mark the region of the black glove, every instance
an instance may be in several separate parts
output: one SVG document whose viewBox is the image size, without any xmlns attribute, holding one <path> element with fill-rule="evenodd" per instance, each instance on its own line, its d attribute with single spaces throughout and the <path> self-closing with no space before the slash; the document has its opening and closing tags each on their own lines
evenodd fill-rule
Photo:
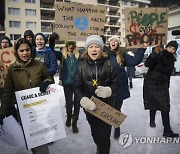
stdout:
<svg viewBox="0 0 180 154">
<path fill-rule="evenodd" d="M 6 117 L 4 116 L 0 115 L 0 125 L 3 125 L 3 119 Z"/>
<path fill-rule="evenodd" d="M 42 82 L 40 85 L 40 89 L 41 93 L 45 92 L 47 88 L 50 83 L 46 81 L 47 82 Z"/>
</svg>

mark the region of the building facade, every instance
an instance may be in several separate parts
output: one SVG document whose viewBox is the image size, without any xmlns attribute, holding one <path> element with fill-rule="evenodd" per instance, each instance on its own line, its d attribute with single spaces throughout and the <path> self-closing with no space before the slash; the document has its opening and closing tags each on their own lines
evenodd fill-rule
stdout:
<svg viewBox="0 0 180 154">
<path fill-rule="evenodd" d="M 55 16 L 55 12 L 54 5 L 56 1 L 61 2 L 77 2 L 87 4 L 102 5 L 106 6 L 106 22 L 104 26 L 104 34 L 108 40 L 109 36 L 115 35 L 119 35 L 122 43 L 123 47 L 125 43 L 125 38 L 123 38 L 125 31 L 125 20 L 124 13 L 125 7 L 146 7 L 150 4 L 150 0 L 130 0 L 132 1 L 124 0 L 85 0 L 87 1 L 79 0 L 24 0 L 4 0 L 5 4 L 5 17 L 3 31 L 1 31 L 1 26 L 0 29 L 0 35 L 7 35 L 12 41 L 24 36 L 23 35 L 24 31 L 28 29 L 31 29 L 34 33 L 41 32 L 45 33 L 46 35 L 50 35 L 54 30 Z"/>
</svg>

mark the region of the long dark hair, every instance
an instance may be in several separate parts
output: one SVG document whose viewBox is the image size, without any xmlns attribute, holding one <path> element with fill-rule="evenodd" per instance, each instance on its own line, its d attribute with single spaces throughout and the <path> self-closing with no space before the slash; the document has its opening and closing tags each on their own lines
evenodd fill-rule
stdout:
<svg viewBox="0 0 180 154">
<path fill-rule="evenodd" d="M 21 38 L 19 39 L 18 39 L 14 46 L 14 54 L 17 59 L 20 60 L 19 56 L 18 55 L 17 50 L 18 50 L 20 45 L 23 44 L 27 44 L 29 47 L 31 51 L 31 57 L 35 57 L 34 56 L 32 49 L 32 46 L 30 42 L 26 39 L 25 38 Z"/>
</svg>

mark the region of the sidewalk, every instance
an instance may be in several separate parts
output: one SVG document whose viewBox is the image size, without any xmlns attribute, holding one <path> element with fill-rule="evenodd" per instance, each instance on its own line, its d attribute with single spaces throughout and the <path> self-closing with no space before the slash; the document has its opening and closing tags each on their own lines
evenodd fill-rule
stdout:
<svg viewBox="0 0 180 154">
<path fill-rule="evenodd" d="M 131 98 L 124 101 L 122 108 L 122 112 L 128 116 L 126 120 L 122 123 L 121 128 L 121 133 L 126 133 L 130 132 L 132 135 L 132 144 L 126 148 L 122 148 L 118 141 L 119 140 L 114 140 L 113 135 L 114 129 L 112 129 L 111 146 L 111 154 L 170 154 L 180 154 L 180 137 L 179 139 L 179 143 L 149 143 L 145 142 L 146 137 L 151 137 L 162 138 L 163 129 L 160 112 L 157 112 L 156 119 L 156 128 L 149 128 L 149 112 L 144 110 L 142 92 L 143 78 L 134 78 L 133 81 L 134 88 L 131 91 Z M 72 128 L 66 128 L 67 138 L 57 141 L 53 144 L 49 146 L 50 154 L 96 154 L 96 147 L 92 139 L 90 132 L 90 128 L 86 120 L 85 115 L 81 108 L 80 114 L 80 118 L 78 122 L 79 132 L 78 134 L 72 134 Z M 179 96 L 180 88 L 180 76 L 173 76 L 171 80 L 171 87 L 170 91 L 171 97 L 171 110 L 170 114 L 171 126 L 176 132 L 180 134 L 180 118 L 179 120 L 180 114 Z M 24 149 L 19 149 L 15 147 L 11 147 L 5 144 L 0 140 L 0 147 L 1 151 L 0 154 L 31 154 L 31 150 L 27 151 L 24 147 Z M 62 110 L 64 120 L 65 122 L 66 116 L 65 111 L 65 107 L 63 105 Z M 141 143 L 135 143 L 141 136 Z M 130 143 L 130 140 L 126 141 Z"/>
</svg>

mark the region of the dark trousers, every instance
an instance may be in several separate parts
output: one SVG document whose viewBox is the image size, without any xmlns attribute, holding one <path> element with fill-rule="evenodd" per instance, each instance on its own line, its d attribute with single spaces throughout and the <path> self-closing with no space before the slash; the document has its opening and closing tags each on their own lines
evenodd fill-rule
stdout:
<svg viewBox="0 0 180 154">
<path fill-rule="evenodd" d="M 86 117 L 90 126 L 91 130 L 91 134 L 96 145 L 97 145 L 98 151 L 99 153 L 97 154 L 109 154 L 110 152 L 110 141 L 111 129 L 112 125 L 111 127 L 110 125 L 95 117 L 85 111 L 86 115 Z"/>
<path fill-rule="evenodd" d="M 170 131 L 171 130 L 170 123 L 169 115 L 169 111 L 161 111 L 162 122 L 164 127 L 165 132 L 166 131 Z M 150 110 L 150 121 L 153 120 L 155 120 L 156 110 Z"/>
<path fill-rule="evenodd" d="M 168 131 L 167 132 L 171 131 L 170 122 L 169 115 L 169 111 L 161 111 L 162 121 L 164 127 L 164 131 Z"/>
<path fill-rule="evenodd" d="M 150 122 L 154 122 L 155 120 L 156 110 L 150 110 Z"/>
<path fill-rule="evenodd" d="M 78 117 L 77 118 L 79 117 L 80 105 L 76 98 L 77 97 L 73 97 L 74 95 L 74 89 L 73 84 L 68 84 L 70 85 L 66 85 L 62 86 L 64 87 L 65 98 L 66 102 L 66 113 L 71 115 L 72 114 L 73 106 L 74 108 L 74 113 L 73 111 L 74 116 Z"/>
</svg>

